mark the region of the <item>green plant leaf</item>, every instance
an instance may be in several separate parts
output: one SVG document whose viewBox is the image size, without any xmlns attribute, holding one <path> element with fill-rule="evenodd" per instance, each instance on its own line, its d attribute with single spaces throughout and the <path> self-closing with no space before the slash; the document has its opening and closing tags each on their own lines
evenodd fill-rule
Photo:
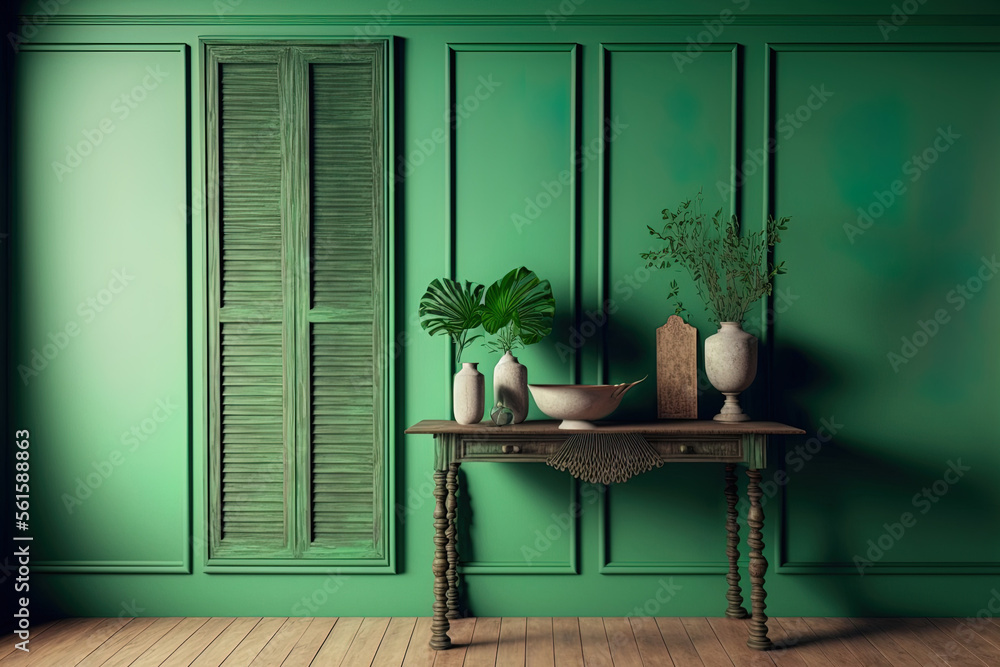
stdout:
<svg viewBox="0 0 1000 667">
<path fill-rule="evenodd" d="M 482 311 L 480 307 L 484 286 L 466 281 L 462 284 L 447 278 L 433 280 L 420 301 L 418 311 L 421 325 L 431 336 L 443 333 L 453 336 L 460 335 L 463 331 L 479 327 L 482 321 Z"/>
<path fill-rule="evenodd" d="M 506 326 L 513 324 L 516 336 L 525 345 L 534 344 L 551 332 L 555 308 L 555 303 L 549 281 L 539 279 L 533 272 L 522 266 L 511 271 L 486 289 L 482 315 L 482 326 L 488 333 L 495 334 Z"/>
</svg>

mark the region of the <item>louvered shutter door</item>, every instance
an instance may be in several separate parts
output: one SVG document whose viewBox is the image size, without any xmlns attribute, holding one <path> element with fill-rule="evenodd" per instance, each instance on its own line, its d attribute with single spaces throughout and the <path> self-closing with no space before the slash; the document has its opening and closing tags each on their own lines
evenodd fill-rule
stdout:
<svg viewBox="0 0 1000 667">
<path fill-rule="evenodd" d="M 220 62 L 217 68 L 217 96 L 213 107 L 216 124 L 216 193 L 216 255 L 221 275 L 215 288 L 219 302 L 217 335 L 218 391 L 216 429 L 217 441 L 212 453 L 213 556 L 277 556 L 290 554 L 288 497 L 290 484 L 289 441 L 285 432 L 284 369 L 284 301 L 282 271 L 282 150 L 278 60 L 273 53 L 269 62 Z"/>
<path fill-rule="evenodd" d="M 382 397 L 386 386 L 387 314 L 385 115 L 385 42 L 354 42 L 332 45 L 213 45 L 208 48 L 207 92 L 210 354 L 209 564 L 240 565 L 241 561 L 265 566 L 300 561 L 381 565 L 387 561 L 385 509 L 388 494 L 386 406 Z"/>
<path fill-rule="evenodd" d="M 307 527 L 310 553 L 350 553 L 362 558 L 378 555 L 382 547 L 383 450 L 384 428 L 382 421 L 381 386 L 384 315 L 382 238 L 383 190 L 381 89 L 378 85 L 382 63 L 380 51 L 367 48 L 339 55 L 338 62 L 310 62 L 311 170 L 310 286 L 308 318 L 310 329 L 310 420 L 309 449 L 310 519 Z"/>
</svg>

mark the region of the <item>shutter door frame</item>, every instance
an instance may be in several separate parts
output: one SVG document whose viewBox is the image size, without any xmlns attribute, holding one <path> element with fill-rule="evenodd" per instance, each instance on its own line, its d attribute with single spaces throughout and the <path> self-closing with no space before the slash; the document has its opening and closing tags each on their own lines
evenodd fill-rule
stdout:
<svg viewBox="0 0 1000 667">
<path fill-rule="evenodd" d="M 336 40 L 278 41 L 202 40 L 205 69 L 207 244 L 209 272 L 208 288 L 209 434 L 206 527 L 209 536 L 204 563 L 206 572 L 316 573 L 321 571 L 395 573 L 394 466 L 395 422 L 390 399 L 394 390 L 394 368 L 390 334 L 394 329 L 394 226 L 393 221 L 394 181 L 392 177 L 394 93 L 392 39 L 347 39 Z M 376 123 L 382 139 L 377 154 L 380 170 L 374 200 L 376 280 L 373 368 L 375 486 L 373 490 L 373 548 L 361 550 L 329 548 L 309 543 L 312 532 L 311 392 L 312 282 L 310 271 L 311 133 L 309 99 L 311 94 L 309 72 L 312 63 L 336 63 L 358 58 L 372 62 Z M 222 538 L 221 469 L 221 280 L 219 187 L 220 168 L 219 157 L 220 67 L 229 62 L 261 63 L 261 58 L 277 63 L 283 151 L 282 163 L 283 329 L 284 410 L 286 547 L 279 550 L 225 545 Z"/>
</svg>

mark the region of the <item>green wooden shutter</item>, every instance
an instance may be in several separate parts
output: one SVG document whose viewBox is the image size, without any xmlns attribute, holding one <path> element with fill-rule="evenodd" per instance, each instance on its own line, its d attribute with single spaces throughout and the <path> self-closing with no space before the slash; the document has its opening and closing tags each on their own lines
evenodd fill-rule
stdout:
<svg viewBox="0 0 1000 667">
<path fill-rule="evenodd" d="M 353 565 L 385 565 L 388 561 L 386 510 L 388 441 L 386 411 L 388 320 L 386 242 L 386 42 L 351 42 L 331 44 L 208 45 L 207 102 L 210 323 L 209 564 L 270 566 L 328 561 Z"/>
<path fill-rule="evenodd" d="M 382 68 L 381 52 L 367 49 L 330 58 L 315 52 L 309 53 L 311 134 L 310 287 L 307 318 L 310 329 L 310 492 L 309 551 L 315 553 L 354 552 L 361 556 L 378 554 L 382 549 L 383 452 L 370 444 L 384 437 L 380 381 L 385 346 L 383 241 L 381 221 L 384 217 L 382 114 L 382 90 L 376 83 Z"/>
</svg>

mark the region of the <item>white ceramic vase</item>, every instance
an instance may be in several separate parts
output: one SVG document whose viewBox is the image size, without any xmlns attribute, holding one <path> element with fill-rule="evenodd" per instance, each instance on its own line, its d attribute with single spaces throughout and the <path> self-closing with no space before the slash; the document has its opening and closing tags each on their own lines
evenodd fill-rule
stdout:
<svg viewBox="0 0 1000 667">
<path fill-rule="evenodd" d="M 455 374 L 453 385 L 453 409 L 456 423 L 468 425 L 478 423 L 483 419 L 485 402 L 485 387 L 484 376 L 477 368 L 478 363 L 463 362 L 461 371 Z"/>
<path fill-rule="evenodd" d="M 513 424 L 518 424 L 525 420 L 528 410 L 528 395 L 527 370 L 508 350 L 495 366 L 493 379 L 494 397 L 494 406 L 498 402 L 502 401 L 504 405 L 513 412 Z"/>
<path fill-rule="evenodd" d="M 758 338 L 742 330 L 741 322 L 721 322 L 719 331 L 706 339 L 704 344 L 705 354 L 705 368 L 707 376 L 712 385 L 725 396 L 725 402 L 719 414 L 713 418 L 718 421 L 729 422 L 749 421 L 750 417 L 743 412 L 738 399 L 740 393 L 748 388 L 755 378 L 757 367 L 757 352 Z"/>
</svg>

